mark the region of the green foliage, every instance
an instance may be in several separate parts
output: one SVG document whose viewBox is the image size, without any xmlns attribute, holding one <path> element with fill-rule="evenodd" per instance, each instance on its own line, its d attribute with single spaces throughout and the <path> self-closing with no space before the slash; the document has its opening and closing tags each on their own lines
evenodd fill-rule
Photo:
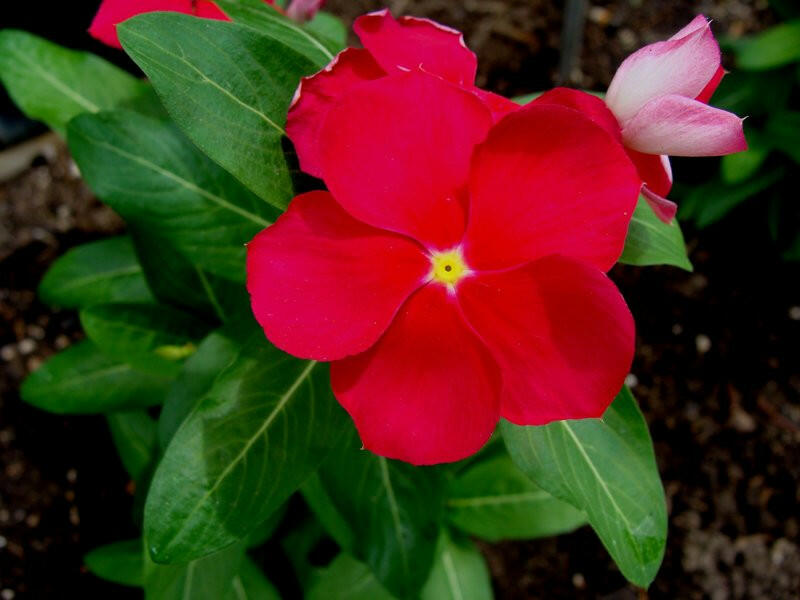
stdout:
<svg viewBox="0 0 800 600">
<path fill-rule="evenodd" d="M 83 341 L 72 346 L 49 359 L 23 382 L 21 393 L 23 400 L 41 409 L 60 414 L 90 414 L 134 409 L 162 403 L 171 379 L 165 375 L 138 371 L 125 362 L 108 357 L 89 341 Z"/>
<path fill-rule="evenodd" d="M 348 554 L 342 553 L 322 572 L 315 584 L 306 596 L 306 600 L 394 600 L 393 596 L 384 588 L 366 565 Z"/>
<path fill-rule="evenodd" d="M 310 22 L 304 26 L 295 23 L 279 13 L 272 7 L 260 0 L 219 0 L 218 5 L 234 22 L 247 26 L 287 46 L 306 58 L 321 69 L 331 61 L 337 52 L 343 48 L 346 42 L 346 31 L 341 21 L 336 18 L 321 12 Z"/>
<path fill-rule="evenodd" d="M 109 581 L 123 585 L 136 587 L 143 585 L 144 573 L 143 545 L 141 539 L 116 542 L 94 549 L 83 558 L 88 569 L 97 576 Z"/>
<path fill-rule="evenodd" d="M 142 371 L 172 377 L 177 376 L 181 366 L 181 360 L 195 351 L 197 341 L 203 337 L 209 328 L 206 323 L 177 309 L 153 304 L 119 304 L 93 305 L 80 311 L 81 323 L 90 340 L 107 356 L 128 364 Z"/>
<path fill-rule="evenodd" d="M 510 455 L 519 468 L 527 474 L 535 484 L 586 513 L 589 522 L 625 576 L 638 586 L 647 587 L 656 575 L 664 554 L 667 523 L 666 504 L 647 426 L 630 391 L 624 387 L 602 419 L 566 420 L 539 427 L 520 427 L 504 421 L 501 427 Z"/>
<path fill-rule="evenodd" d="M 333 15 L 324 11 L 319 11 L 304 27 L 319 39 L 331 53 L 335 54 L 344 49 L 347 44 L 347 30 L 341 20 Z"/>
<path fill-rule="evenodd" d="M 71 121 L 68 130 L 70 150 L 85 179 L 96 193 L 130 223 L 155 235 L 169 240 L 193 265 L 221 276 L 244 282 L 245 243 L 274 219 L 276 212 L 205 156 L 174 127 L 133 112 L 119 111 L 82 115 Z"/>
<path fill-rule="evenodd" d="M 318 473 L 321 483 L 335 508 L 353 532 L 353 555 L 367 564 L 381 583 L 388 590 L 399 598 L 413 597 L 418 594 L 432 567 L 439 529 L 443 516 L 444 487 L 441 472 L 431 467 L 416 467 L 396 461 L 391 461 L 360 449 L 360 443 L 353 439 L 350 444 L 331 456 Z"/>
<path fill-rule="evenodd" d="M 146 227 L 132 229 L 131 233 L 135 249 L 147 283 L 154 296 L 161 302 L 183 308 L 213 321 L 226 322 L 240 313 L 249 306 L 249 298 L 243 285 L 222 277 L 217 276 L 193 264 L 181 254 L 170 239 L 155 234 Z"/>
<path fill-rule="evenodd" d="M 453 525 L 465 533 L 490 541 L 544 537 L 569 532 L 586 523 L 586 516 L 571 505 L 557 499 L 536 485 L 521 471 L 516 467 L 507 454 L 504 452 L 476 463 L 461 472 L 450 482 L 446 504 L 448 518 Z"/>
<path fill-rule="evenodd" d="M 244 538 L 255 523 L 261 522 L 282 504 L 319 465 L 331 450 L 342 443 L 347 423 L 346 415 L 331 394 L 326 365 L 294 359 L 271 347 L 258 331 L 231 364 L 218 376 L 208 392 L 183 421 L 170 442 L 156 471 L 145 508 L 145 532 L 153 559 L 160 563 L 179 562 L 201 557 Z"/>
<path fill-rule="evenodd" d="M 619 263 L 643 266 L 662 264 L 672 265 L 689 271 L 693 269 L 687 255 L 685 243 L 680 227 L 676 221 L 666 224 L 657 217 L 644 198 L 640 196 L 639 200 L 630 224 L 623 251 Z"/>
<path fill-rule="evenodd" d="M 279 39 L 233 23 L 200 19 L 175 13 L 150 13 L 137 16 L 118 26 L 118 35 L 126 50 L 148 76 L 173 120 L 199 148 L 271 205 L 284 209 L 292 196 L 291 181 L 281 145 L 287 111 L 300 78 L 318 70 L 318 66 Z"/>
<path fill-rule="evenodd" d="M 749 199 L 755 197 L 775 184 L 781 181 L 784 175 L 784 169 L 780 167 L 775 167 L 765 172 L 761 172 L 742 182 L 732 185 L 725 185 L 720 179 L 715 179 L 703 184 L 694 187 L 686 196 L 683 203 L 679 206 L 679 217 L 684 218 L 691 218 L 699 228 L 706 227 L 720 220 L 734 208 Z"/>
<path fill-rule="evenodd" d="M 106 416 L 115 447 L 126 470 L 134 481 L 140 481 L 148 472 L 157 454 L 157 423 L 145 410 L 111 413 Z"/>
<path fill-rule="evenodd" d="M 155 301 L 148 287 L 137 259 L 130 238 L 125 235 L 82 245 L 68 251 L 51 265 L 38 287 L 38 295 L 46 303 L 65 308 L 78 308 L 100 303 L 119 302 L 147 303 Z"/>
<path fill-rule="evenodd" d="M 0 32 L 0 79 L 14 102 L 31 118 L 42 121 L 63 135 L 68 121 L 78 114 L 128 105 L 135 106 L 139 103 L 149 102 L 148 97 L 152 92 L 148 85 L 100 58 L 88 53 L 69 50 L 26 32 L 7 29 Z"/>
<path fill-rule="evenodd" d="M 199 344 L 195 353 L 186 360 L 180 373 L 170 388 L 159 418 L 158 435 L 160 448 L 165 449 L 178 427 L 211 388 L 218 375 L 237 358 L 241 346 L 256 326 L 250 317 L 231 322 L 224 327 L 212 332 Z"/>
<path fill-rule="evenodd" d="M 421 600 L 491 600 L 493 597 L 488 569 L 483 558 L 471 541 L 454 537 L 443 529 L 438 542 L 434 566 L 421 594 Z"/>
<path fill-rule="evenodd" d="M 740 41 L 734 44 L 737 67 L 746 70 L 765 70 L 783 66 L 793 62 L 800 61 L 800 19 L 780 24 L 751 38 Z"/>
</svg>

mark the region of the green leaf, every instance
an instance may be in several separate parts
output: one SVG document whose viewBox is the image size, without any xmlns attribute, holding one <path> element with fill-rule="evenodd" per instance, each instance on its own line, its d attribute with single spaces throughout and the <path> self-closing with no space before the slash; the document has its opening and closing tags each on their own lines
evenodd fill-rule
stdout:
<svg viewBox="0 0 800 600">
<path fill-rule="evenodd" d="M 784 175 L 784 168 L 777 167 L 764 172 L 759 175 L 737 185 L 725 185 L 717 178 L 702 185 L 696 186 L 687 194 L 684 202 L 679 205 L 679 218 L 692 218 L 698 228 L 703 228 L 715 223 L 721 219 L 737 206 L 767 189 L 782 179 Z"/>
<path fill-rule="evenodd" d="M 328 459 L 317 474 L 337 511 L 349 525 L 353 533 L 354 545 L 353 554 L 368 565 L 382 584 L 391 592 L 401 598 L 412 597 L 418 594 L 432 567 L 440 523 L 443 515 L 443 484 L 440 470 L 428 467 L 414 467 L 408 464 L 383 458 L 360 449 L 360 442 L 351 444 Z"/>
<path fill-rule="evenodd" d="M 488 569 L 482 556 L 471 542 L 465 539 L 455 539 L 444 529 L 438 543 L 435 563 L 429 578 L 422 591 L 421 600 L 491 600 L 493 596 Z"/>
<path fill-rule="evenodd" d="M 769 154 L 770 148 L 769 143 L 760 132 L 747 128 L 746 134 L 748 149 L 742 152 L 723 156 L 721 160 L 721 176 L 724 183 L 730 185 L 738 184 L 752 177 L 761 167 Z"/>
<path fill-rule="evenodd" d="M 326 531 L 343 550 L 352 551 L 355 545 L 355 536 L 351 527 L 335 506 L 316 472 L 304 483 L 300 490 L 304 499 Z"/>
<path fill-rule="evenodd" d="M 794 238 L 791 244 L 787 250 L 782 254 L 783 259 L 789 261 L 800 261 L 800 234 L 797 234 Z"/>
<path fill-rule="evenodd" d="M 290 20 L 276 11 L 273 7 L 260 0 L 220 0 L 216 3 L 234 22 L 246 26 L 287 46 L 306 58 L 318 68 L 322 68 L 330 62 L 341 47 L 337 48 L 341 33 L 332 19 L 336 20 L 344 33 L 343 47 L 346 42 L 346 31 L 336 17 L 324 18 L 312 26 L 322 12 L 309 24 L 302 26 Z"/>
<path fill-rule="evenodd" d="M 771 114 L 767 122 L 766 129 L 769 144 L 785 153 L 796 163 L 800 164 L 800 111 L 783 110 Z"/>
<path fill-rule="evenodd" d="M 145 530 L 153 558 L 158 562 L 176 562 L 201 557 L 245 537 L 256 523 L 264 520 L 286 500 L 319 465 L 332 449 L 343 443 L 348 418 L 331 394 L 327 365 L 291 358 L 268 344 L 260 330 L 218 378 L 210 390 L 183 422 L 169 444 L 155 474 L 145 508 Z"/>
<path fill-rule="evenodd" d="M 512 101 L 520 105 L 525 105 L 536 99 L 545 93 L 543 92 L 535 92 L 528 94 L 522 95 L 511 98 Z"/>
<path fill-rule="evenodd" d="M 93 304 L 123 301 L 141 303 L 146 303 L 155 301 L 148 287 L 133 249 L 130 238 L 125 235 L 89 243 L 71 249 L 53 263 L 47 271 L 38 288 L 38 294 L 43 301 L 49 304 L 66 308 L 77 308 Z"/>
<path fill-rule="evenodd" d="M 196 600 L 280 600 L 280 595 L 253 560 L 246 556 L 243 544 L 238 544 L 205 558 L 182 565 L 158 565 L 146 559 L 141 553 L 141 540 L 139 556 L 144 565 L 146 575 L 144 579 L 145 595 L 147 600 L 173 600 L 177 599 Z"/>
<path fill-rule="evenodd" d="M 718 88 L 710 102 L 713 106 L 741 115 L 748 115 L 749 117 L 766 116 L 774 112 L 785 108 L 792 90 L 792 80 L 784 70 L 756 72 L 738 71 L 738 70 L 724 76 Z"/>
<path fill-rule="evenodd" d="M 529 478 L 516 467 L 507 454 L 503 453 L 474 464 L 450 482 L 446 505 L 449 520 L 462 531 L 489 541 L 535 538 L 555 535 L 571 531 L 586 523 L 586 516 L 571 505 L 559 500 L 532 483 Z"/>
<path fill-rule="evenodd" d="M 735 45 L 735 49 L 738 67 L 747 70 L 764 70 L 776 68 L 800 60 L 800 19 L 777 25 L 751 38 L 737 41 Z"/>
<path fill-rule="evenodd" d="M 286 115 L 300 78 L 316 71 L 318 66 L 281 41 L 235 23 L 196 18 L 176 13 L 148 13 L 139 15 L 119 25 L 116 30 L 125 49 L 149 77 L 172 118 L 198 147 L 270 204 L 282 209 L 286 207 L 293 194 L 290 176 L 281 145 Z"/>
<path fill-rule="evenodd" d="M 287 511 L 289 501 L 287 501 L 271 514 L 266 520 L 252 528 L 246 539 L 247 547 L 254 548 L 262 545 L 268 541 L 281 523 Z"/>
<path fill-rule="evenodd" d="M 555 422 L 545 426 L 520 427 L 503 420 L 501 428 L 512 459 L 535 483 L 555 496 L 584 511 L 590 523 L 626 578 L 638 586 L 647 587 L 655 577 L 663 558 L 666 539 L 667 520 L 665 499 L 646 423 L 630 391 L 624 388 L 601 419 L 568 420 Z"/>
<path fill-rule="evenodd" d="M 511 98 L 512 101 L 518 104 L 523 105 L 527 104 L 543 95 L 546 92 L 542 91 L 538 91 L 540 92 L 535 92 L 518 96 Z M 604 92 L 598 92 L 590 90 L 580 90 L 588 94 L 602 99 L 606 96 Z"/>
<path fill-rule="evenodd" d="M 143 544 L 141 539 L 134 539 L 112 543 L 92 550 L 84 557 L 84 561 L 90 572 L 103 579 L 123 585 L 138 587 L 143 586 L 144 574 Z"/>
<path fill-rule="evenodd" d="M 235 320 L 227 325 L 209 334 L 199 345 L 195 353 L 186 360 L 180 373 L 171 386 L 159 417 L 158 433 L 160 448 L 164 450 L 183 421 L 211 388 L 219 374 L 237 358 L 242 346 L 253 331 L 257 330 L 257 326 L 249 313 L 245 318 Z"/>
<path fill-rule="evenodd" d="M 148 85 L 109 63 L 92 54 L 69 50 L 26 32 L 7 29 L 0 32 L 0 77 L 10 96 L 21 110 L 31 118 L 43 121 L 59 133 L 63 134 L 68 121 L 77 115 L 86 112 L 95 112 L 135 101 L 152 93 Z"/>
<path fill-rule="evenodd" d="M 95 345 L 87 340 L 76 344 L 50 358 L 24 381 L 20 392 L 25 402 L 47 411 L 62 414 L 85 414 L 102 413 L 119 410 L 129 410 L 159 404 L 164 398 L 170 379 L 164 376 L 138 372 L 126 363 L 110 358 L 100 352 Z"/>
<path fill-rule="evenodd" d="M 312 20 L 305 24 L 305 29 L 309 31 L 321 41 L 331 53 L 335 54 L 344 49 L 347 45 L 348 34 L 347 29 L 340 18 L 330 13 L 321 11 L 316 14 Z"/>
<path fill-rule="evenodd" d="M 124 467 L 134 481 L 140 481 L 152 465 L 157 455 L 157 422 L 145 411 L 131 411 L 127 412 L 118 412 L 107 415 L 107 420 L 114 443 Z"/>
<path fill-rule="evenodd" d="M 272 584 L 265 576 L 259 567 L 249 558 L 245 557 L 240 567 L 239 574 L 233 578 L 233 595 L 229 596 L 228 600 L 280 600 L 280 595 Z"/>
<path fill-rule="evenodd" d="M 210 321 L 226 322 L 245 310 L 249 310 L 249 297 L 244 285 L 217 276 L 191 264 L 175 247 L 170 239 L 155 235 L 145 227 L 131 227 L 131 235 L 137 255 L 149 287 L 159 301 L 186 309 L 199 314 Z"/>
<path fill-rule="evenodd" d="M 243 588 L 240 573 L 244 567 L 245 549 L 244 544 L 237 544 L 202 559 L 179 565 L 158 565 L 149 560 L 145 551 L 145 600 L 232 600 L 243 597 L 237 595 L 237 588 Z M 239 581 L 237 586 L 237 576 Z"/>
<path fill-rule="evenodd" d="M 322 573 L 307 595 L 305 600 L 394 600 L 393 596 L 383 587 L 369 568 L 363 563 L 346 553 L 340 553 Z"/>
<path fill-rule="evenodd" d="M 177 376 L 181 368 L 181 359 L 196 351 L 196 343 L 209 331 L 206 323 L 177 309 L 162 305 L 117 303 L 88 306 L 80 311 L 81 323 L 91 341 L 105 354 L 144 372 L 160 374 L 171 377 Z"/>
<path fill-rule="evenodd" d="M 644 198 L 640 196 L 630 224 L 623 251 L 619 261 L 624 264 L 643 266 L 666 264 L 678 267 L 688 271 L 694 270 L 688 257 L 683 236 L 677 221 L 673 220 L 670 224 L 666 224 L 657 217 Z"/>
<path fill-rule="evenodd" d="M 312 587 L 320 568 L 311 565 L 311 555 L 314 548 L 327 536 L 319 522 L 310 516 L 303 519 L 293 527 L 291 531 L 281 538 L 281 548 L 292 566 L 297 580 L 305 592 Z"/>
<path fill-rule="evenodd" d="M 69 146 L 84 178 L 96 194 L 128 221 L 149 230 L 150 234 L 168 239 L 193 264 L 210 272 L 239 281 L 245 280 L 245 243 L 273 220 L 277 212 L 204 155 L 172 125 L 128 111 L 113 111 L 78 116 L 68 126 Z"/>
</svg>

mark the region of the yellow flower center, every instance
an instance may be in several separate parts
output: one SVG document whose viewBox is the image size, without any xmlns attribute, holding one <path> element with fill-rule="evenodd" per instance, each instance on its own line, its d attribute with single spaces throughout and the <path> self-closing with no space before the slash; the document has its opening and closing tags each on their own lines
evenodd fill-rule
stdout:
<svg viewBox="0 0 800 600">
<path fill-rule="evenodd" d="M 470 272 L 459 249 L 454 249 L 443 252 L 433 252 L 430 257 L 432 267 L 430 277 L 434 281 L 452 288 L 457 284 L 459 280 Z"/>
</svg>

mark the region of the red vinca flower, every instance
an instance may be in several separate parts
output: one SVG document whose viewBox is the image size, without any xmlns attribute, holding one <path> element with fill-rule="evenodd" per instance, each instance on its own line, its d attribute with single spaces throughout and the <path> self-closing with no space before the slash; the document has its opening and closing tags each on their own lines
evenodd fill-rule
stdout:
<svg viewBox="0 0 800 600">
<path fill-rule="evenodd" d="M 543 104 L 524 107 L 493 124 L 491 109 L 470 90 L 417 68 L 356 85 L 330 103 L 323 125 L 317 128 L 319 170 L 329 190 L 298 195 L 275 224 L 260 233 L 248 246 L 247 269 L 252 308 L 268 339 L 282 350 L 302 358 L 329 361 L 333 393 L 353 419 L 367 450 L 420 465 L 458 460 L 476 452 L 490 436 L 500 417 L 528 426 L 562 419 L 600 417 L 622 386 L 634 353 L 634 322 L 622 297 L 605 273 L 619 258 L 641 183 L 622 147 L 602 128 L 570 108 Z"/>
<path fill-rule="evenodd" d="M 474 93 L 486 103 L 496 119 L 519 107 L 507 99 L 474 86 L 478 58 L 465 46 L 462 33 L 430 20 L 408 16 L 397 19 L 387 9 L 358 17 L 354 24 L 354 29 L 365 48 L 345 48 L 323 71 L 303 79 L 298 88 L 287 118 L 286 132 L 296 148 L 301 168 L 308 173 L 318 177 L 322 176 L 321 160 L 319 150 L 319 136 L 323 121 L 334 102 L 362 83 L 401 72 L 419 69 L 438 76 Z"/>
<path fill-rule="evenodd" d="M 711 107 L 706 104 L 723 78 L 719 46 L 710 29 L 710 24 L 702 14 L 668 40 L 648 45 L 629 56 L 618 69 L 603 101 L 586 93 L 559 87 L 544 94 L 535 102 L 563 104 L 582 111 L 618 138 L 625 146 L 643 181 L 642 192 L 658 216 L 669 223 L 676 213 L 676 205 L 665 198 L 673 185 L 669 156 L 716 156 L 734 153 L 747 149 L 741 119 L 732 113 Z"/>
</svg>

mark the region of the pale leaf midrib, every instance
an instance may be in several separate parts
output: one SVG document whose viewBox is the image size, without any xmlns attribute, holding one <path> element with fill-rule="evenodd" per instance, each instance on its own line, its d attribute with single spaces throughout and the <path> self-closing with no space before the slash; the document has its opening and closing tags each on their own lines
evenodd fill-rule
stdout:
<svg viewBox="0 0 800 600">
<path fill-rule="evenodd" d="M 452 593 L 454 600 L 463 600 L 463 593 L 458 578 L 458 576 L 449 551 L 445 548 L 442 555 L 443 564 L 445 571 Z"/>
<path fill-rule="evenodd" d="M 229 202 L 223 198 L 211 193 L 180 176 L 159 166 L 153 162 L 108 143 L 90 137 L 85 135 L 86 139 L 97 146 L 108 150 L 137 163 L 161 176 L 171 180 L 183 187 L 203 197 L 219 206 L 253 222 L 262 227 L 268 227 L 272 223 Z"/>
<path fill-rule="evenodd" d="M 142 270 L 140 266 L 135 265 L 99 272 L 77 277 L 70 277 L 69 281 L 61 286 L 62 289 L 73 290 L 82 286 L 99 281 L 123 276 L 141 274 Z"/>
<path fill-rule="evenodd" d="M 597 480 L 606 495 L 609 499 L 615 511 L 619 516 L 625 525 L 624 532 L 630 540 L 633 551 L 643 569 L 645 565 L 639 545 L 636 543 L 632 533 L 634 529 L 627 516 L 618 504 L 608 488 L 607 484 L 598 471 L 579 439 L 576 435 L 567 421 L 561 421 L 560 423 L 569 434 L 573 440 L 577 448 Z"/>
<path fill-rule="evenodd" d="M 154 42 L 152 39 L 140 34 L 134 30 L 128 29 L 128 33 L 144 40 L 165 54 L 184 64 L 198 74 L 201 78 L 223 94 L 247 110 L 257 115 L 265 122 L 276 130 L 282 135 L 286 135 L 285 130 L 271 119 L 270 117 L 255 107 L 245 102 L 217 83 L 189 61 L 175 53 L 170 51 Z"/>
<path fill-rule="evenodd" d="M 27 55 L 15 52 L 12 54 L 19 60 L 37 73 L 51 85 L 58 90 L 66 95 L 86 110 L 93 113 L 99 111 L 100 107 L 89 100 L 72 89 L 65 83 L 56 78 L 49 72 L 39 66 L 36 62 L 29 59 Z"/>
<path fill-rule="evenodd" d="M 526 502 L 535 502 L 541 500 L 546 500 L 553 497 L 547 493 L 542 491 L 536 491 L 534 492 L 523 492 L 511 494 L 501 494 L 490 496 L 476 496 L 454 497 L 447 500 L 447 505 L 452 507 L 465 508 L 521 503 Z"/>
</svg>

